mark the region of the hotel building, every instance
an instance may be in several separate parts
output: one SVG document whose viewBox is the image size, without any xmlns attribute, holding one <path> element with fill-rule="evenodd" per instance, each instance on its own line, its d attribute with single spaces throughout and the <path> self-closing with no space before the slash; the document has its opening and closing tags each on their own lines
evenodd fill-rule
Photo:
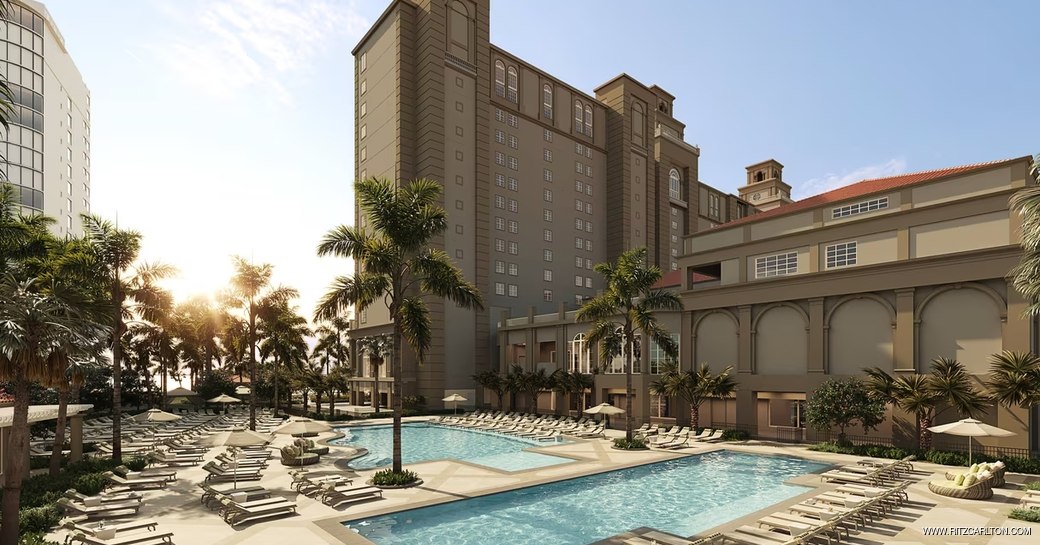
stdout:
<svg viewBox="0 0 1040 545">
<path fill-rule="evenodd" d="M 12 0 L 11 12 L 0 28 L 0 73 L 8 83 L 13 95 L 11 122 L 0 149 L 4 159 L 3 169 L 21 204 L 23 213 L 43 213 L 57 220 L 52 229 L 57 236 L 83 234 L 79 214 L 90 212 L 90 93 L 66 48 L 65 41 L 44 5 L 31 0 Z"/>
<path fill-rule="evenodd" d="M 485 296 L 486 309 L 477 312 L 430 300 L 435 340 L 421 369 L 409 358 L 405 366 L 404 395 L 422 395 L 432 407 L 454 392 L 475 400 L 473 373 L 503 364 L 503 349 L 497 344 L 497 329 L 502 317 L 574 310 L 604 286 L 592 267 L 634 247 L 647 247 L 650 261 L 666 270 L 678 270 L 684 237 L 749 213 L 749 203 L 698 183 L 699 148 L 684 141 L 685 125 L 672 116 L 675 97 L 659 86 L 648 86 L 623 73 L 588 93 L 489 42 L 489 0 L 394 0 L 353 51 L 355 59 L 356 149 L 357 178 L 379 177 L 402 181 L 425 177 L 441 182 L 450 227 L 434 244 L 448 253 Z M 364 403 L 379 380 L 383 407 L 389 400 L 389 364 L 374 372 L 364 353 L 355 362 L 354 403 Z M 378 304 L 356 313 L 351 335 L 355 339 L 391 331 L 386 307 Z M 531 342 L 521 352 L 527 365 L 557 365 L 555 351 L 540 353 Z M 366 217 L 356 208 L 356 224 L 366 226 Z"/>
</svg>

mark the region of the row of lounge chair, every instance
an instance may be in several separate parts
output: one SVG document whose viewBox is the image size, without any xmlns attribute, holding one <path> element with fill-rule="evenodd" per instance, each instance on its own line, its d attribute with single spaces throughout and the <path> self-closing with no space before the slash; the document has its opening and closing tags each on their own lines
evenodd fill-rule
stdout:
<svg viewBox="0 0 1040 545">
<path fill-rule="evenodd" d="M 326 505 L 333 507 L 378 499 L 382 499 L 382 489 L 374 486 L 354 486 L 352 478 L 341 474 L 323 475 L 314 475 L 305 470 L 290 471 L 293 478 L 291 487 L 304 495 L 317 499 Z"/>
<path fill-rule="evenodd" d="M 653 447 L 667 449 L 676 449 L 691 446 L 691 444 L 702 444 L 721 441 L 725 430 L 713 430 L 710 428 L 704 428 L 698 435 L 688 427 L 683 427 L 675 426 L 671 430 L 658 433 L 657 435 L 652 435 L 647 438 L 647 445 Z M 648 437 L 644 434 L 644 438 Z"/>
<path fill-rule="evenodd" d="M 605 438 L 605 426 L 594 422 L 586 417 L 577 420 L 570 417 L 540 416 L 531 414 L 499 412 L 473 413 L 457 417 L 444 417 L 439 420 L 440 424 L 489 432 L 499 433 L 538 440 L 557 440 L 563 436 L 569 436 L 579 438 Z"/>
<path fill-rule="evenodd" d="M 876 485 L 883 485 L 887 483 L 901 480 L 908 473 L 913 470 L 912 462 L 916 456 L 908 456 L 900 460 L 886 462 L 875 460 L 861 460 L 855 464 L 846 465 L 839 468 L 822 473 L 821 477 L 825 482 L 848 483 L 868 483 Z"/>
</svg>

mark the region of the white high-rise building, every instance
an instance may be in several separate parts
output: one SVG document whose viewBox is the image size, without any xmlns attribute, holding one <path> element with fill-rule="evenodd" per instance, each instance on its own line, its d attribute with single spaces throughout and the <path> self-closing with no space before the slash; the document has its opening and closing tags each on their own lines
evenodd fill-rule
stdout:
<svg viewBox="0 0 1040 545">
<path fill-rule="evenodd" d="M 58 236 L 83 234 L 79 215 L 90 211 L 90 94 L 66 47 L 65 41 L 45 6 L 32 0 L 13 0 L 8 19 L 0 24 L 0 72 L 11 87 L 14 98 L 11 126 L 3 141 L 4 171 L 18 193 L 24 212 L 41 212 L 56 219 L 53 229 Z"/>
</svg>

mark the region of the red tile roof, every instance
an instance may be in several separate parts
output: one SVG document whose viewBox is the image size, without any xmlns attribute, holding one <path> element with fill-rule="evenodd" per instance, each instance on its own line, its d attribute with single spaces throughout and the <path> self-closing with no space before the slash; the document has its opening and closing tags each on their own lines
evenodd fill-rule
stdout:
<svg viewBox="0 0 1040 545">
<path fill-rule="evenodd" d="M 662 289 L 672 287 L 680 286 L 682 278 L 682 270 L 673 270 L 664 274 L 661 279 L 652 286 L 653 289 Z"/>
<path fill-rule="evenodd" d="M 919 172 L 890 177 L 865 180 L 781 206 L 771 210 L 752 215 L 719 225 L 714 230 L 745 224 L 809 209 L 820 206 L 914 185 L 936 180 L 946 177 L 965 174 L 988 169 L 1023 160 L 1031 160 L 1030 156 L 1022 157 Z"/>
</svg>

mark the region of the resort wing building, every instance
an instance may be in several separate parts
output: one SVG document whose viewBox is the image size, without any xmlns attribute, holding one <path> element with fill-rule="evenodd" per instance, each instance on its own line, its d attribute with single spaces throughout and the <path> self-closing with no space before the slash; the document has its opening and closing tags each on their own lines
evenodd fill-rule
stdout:
<svg viewBox="0 0 1040 545">
<path fill-rule="evenodd" d="M 24 213 L 43 213 L 57 220 L 52 230 L 59 236 L 83 234 L 79 214 L 90 212 L 90 93 L 66 48 L 65 42 L 44 4 L 30 0 L 13 0 L 11 10 L 0 31 L 0 73 L 8 83 L 14 97 L 11 124 L 3 143 L 3 169 L 8 180 L 14 187 Z"/>
<path fill-rule="evenodd" d="M 749 213 L 748 203 L 698 183 L 699 149 L 684 140 L 685 125 L 671 116 L 674 96 L 656 86 L 647 86 L 622 73 L 589 94 L 489 43 L 489 0 L 395 0 L 355 48 L 356 160 L 358 178 L 378 177 L 401 181 L 424 177 L 441 182 L 450 228 L 435 244 L 448 253 L 485 296 L 486 308 L 480 313 L 429 300 L 434 322 L 434 342 L 423 366 L 405 363 L 404 396 L 422 395 L 431 407 L 453 392 L 475 400 L 474 372 L 515 362 L 496 341 L 501 317 L 572 311 L 604 286 L 592 267 L 632 247 L 648 247 L 650 261 L 666 270 L 678 269 L 684 236 Z M 367 354 L 356 355 L 352 402 L 365 404 L 378 386 L 382 407 L 389 403 L 389 364 L 374 369 Z M 565 353 L 563 337 L 554 345 L 529 343 L 515 355 L 526 368 L 561 366 Z M 378 304 L 357 312 L 351 333 L 354 339 L 391 332 L 387 309 Z M 365 227 L 366 219 L 357 208 L 355 223 Z"/>
</svg>

